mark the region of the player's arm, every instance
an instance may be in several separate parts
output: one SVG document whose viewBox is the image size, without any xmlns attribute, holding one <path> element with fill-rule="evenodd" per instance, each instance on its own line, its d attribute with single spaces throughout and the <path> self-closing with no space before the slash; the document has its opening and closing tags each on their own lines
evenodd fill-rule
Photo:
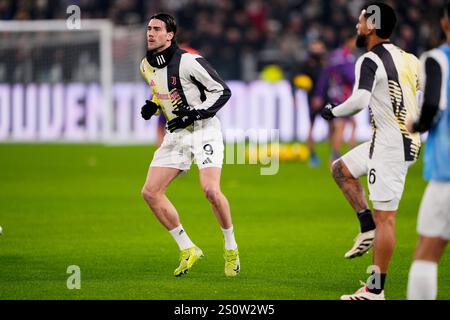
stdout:
<svg viewBox="0 0 450 320">
<path fill-rule="evenodd" d="M 214 69 L 212 67 L 203 57 L 198 57 L 193 60 L 189 70 L 190 79 L 199 86 L 202 87 L 205 94 L 205 100 L 200 105 L 194 106 L 203 118 L 208 118 L 213 116 L 224 106 L 231 96 L 231 92 L 229 88 Z"/>
<path fill-rule="evenodd" d="M 199 56 L 190 58 L 189 63 L 183 72 L 186 72 L 185 76 L 197 85 L 204 95 L 204 99 L 202 103 L 196 106 L 183 108 L 172 111 L 177 117 L 168 122 L 168 129 L 172 132 L 177 129 L 184 128 L 190 125 L 195 121 L 212 117 L 224 106 L 231 96 L 231 92 L 229 88 L 207 61 L 203 58 Z"/>
<path fill-rule="evenodd" d="M 142 106 L 141 111 L 141 115 L 143 119 L 148 120 L 154 115 L 158 114 L 160 112 L 160 108 L 158 99 L 155 93 L 155 91 L 152 87 L 152 99 L 150 100 L 146 100 L 144 106 Z M 143 59 L 140 66 L 140 72 L 145 81 L 150 84 L 150 79 L 149 81 L 148 74 L 149 70 L 146 70 L 145 65 L 145 59 Z"/>
<path fill-rule="evenodd" d="M 353 93 L 345 102 L 337 106 L 329 104 L 322 110 L 321 114 L 326 120 L 330 120 L 336 117 L 343 117 L 353 115 L 357 113 L 369 105 L 376 79 L 376 74 L 378 67 L 376 63 L 371 59 L 367 57 L 364 57 L 361 63 L 357 63 L 355 70 L 355 84 Z"/>
<path fill-rule="evenodd" d="M 427 131 L 430 129 L 439 113 L 440 106 L 444 104 L 442 91 L 443 87 L 443 72 L 439 63 L 433 57 L 429 56 L 423 59 L 424 72 L 425 78 L 424 77 L 425 83 L 423 86 L 424 92 L 423 103 L 419 120 L 412 125 L 412 132 L 418 132 L 422 133 Z"/>
</svg>

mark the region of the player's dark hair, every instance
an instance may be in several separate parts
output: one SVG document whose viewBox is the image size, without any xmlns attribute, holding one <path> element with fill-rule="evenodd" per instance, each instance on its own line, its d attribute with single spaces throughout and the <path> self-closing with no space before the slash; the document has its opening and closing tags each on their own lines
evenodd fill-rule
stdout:
<svg viewBox="0 0 450 320">
<path fill-rule="evenodd" d="M 385 3 L 381 2 L 372 2 L 368 4 L 362 9 L 367 10 L 369 7 L 374 6 L 378 7 L 380 10 L 380 17 L 379 28 L 376 29 L 376 35 L 383 39 L 389 39 L 392 34 L 396 26 L 397 22 L 397 17 L 395 12 L 393 8 Z M 369 18 L 373 13 L 366 12 L 365 18 Z"/>
<path fill-rule="evenodd" d="M 149 20 L 156 19 L 163 21 L 165 23 L 167 32 L 173 32 L 174 34 L 174 36 L 172 40 L 172 44 L 176 42 L 176 38 L 175 36 L 177 32 L 177 25 L 174 17 L 171 15 L 167 13 L 158 13 L 153 15 L 152 15 Z"/>
</svg>

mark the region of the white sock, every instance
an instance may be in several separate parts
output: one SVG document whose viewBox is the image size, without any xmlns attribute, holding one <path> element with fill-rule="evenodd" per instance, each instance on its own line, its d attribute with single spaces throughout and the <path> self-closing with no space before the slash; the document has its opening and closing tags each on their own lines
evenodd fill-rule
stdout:
<svg viewBox="0 0 450 320">
<path fill-rule="evenodd" d="M 195 246 L 195 245 L 191 240 L 185 231 L 181 224 L 179 226 L 174 229 L 169 231 L 169 232 L 177 243 L 179 247 L 180 250 L 182 250 L 190 248 Z"/>
<path fill-rule="evenodd" d="M 233 227 L 232 225 L 229 229 L 225 229 L 221 228 L 224 235 L 225 242 L 225 246 L 226 250 L 233 250 L 237 249 L 237 244 L 235 240 Z"/>
<path fill-rule="evenodd" d="M 407 297 L 408 300 L 435 300 L 437 295 L 437 263 L 429 261 L 419 260 L 415 260 L 410 269 L 408 282 Z"/>
</svg>

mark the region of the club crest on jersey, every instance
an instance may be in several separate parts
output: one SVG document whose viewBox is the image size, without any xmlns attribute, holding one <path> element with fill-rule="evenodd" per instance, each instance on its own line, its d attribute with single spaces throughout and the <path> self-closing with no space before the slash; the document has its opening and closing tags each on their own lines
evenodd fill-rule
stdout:
<svg viewBox="0 0 450 320">
<path fill-rule="evenodd" d="M 171 82 L 173 86 L 176 86 L 177 82 L 176 76 L 171 76 Z"/>
</svg>

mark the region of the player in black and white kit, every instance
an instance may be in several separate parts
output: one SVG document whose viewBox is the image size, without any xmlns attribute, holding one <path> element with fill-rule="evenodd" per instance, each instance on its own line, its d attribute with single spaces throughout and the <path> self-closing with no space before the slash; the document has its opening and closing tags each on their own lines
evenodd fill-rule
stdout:
<svg viewBox="0 0 450 320">
<path fill-rule="evenodd" d="M 333 176 L 338 185 L 357 214 L 360 222 L 361 230 L 355 241 L 354 246 L 345 254 L 345 258 L 354 258 L 367 252 L 374 245 L 373 265 L 377 268 L 364 286 L 354 294 L 341 296 L 342 300 L 384 300 L 384 285 L 389 265 L 395 247 L 395 224 L 397 212 L 402 195 L 408 169 L 418 158 L 421 143 L 419 134 L 409 132 L 406 127 L 407 121 L 418 118 L 420 110 L 418 100 L 420 62 L 414 55 L 408 53 L 388 41 L 396 25 L 396 16 L 392 7 L 380 2 L 375 2 L 365 7 L 361 14 L 357 28 L 357 45 L 368 50 L 356 63 L 356 79 L 353 94 L 348 100 L 336 107 L 329 105 L 322 112 L 322 116 L 328 120 L 354 114 L 369 106 L 373 131 L 372 140 L 353 149 L 333 164 Z M 374 211 L 372 215 L 359 180 L 360 176 L 367 176 L 369 192 Z"/>
<path fill-rule="evenodd" d="M 438 290 L 438 264 L 444 254 L 450 238 L 450 87 L 450 2 L 447 1 L 442 11 L 441 26 L 446 36 L 446 43 L 430 51 L 424 53 L 421 58 L 422 76 L 424 95 L 420 118 L 415 122 L 410 122 L 408 128 L 410 132 L 429 132 L 423 158 L 424 162 L 424 178 L 429 181 L 420 206 L 417 226 L 417 230 L 420 236 L 416 249 L 414 260 L 409 273 L 407 296 L 408 300 L 432 300 L 437 298 Z M 442 268 L 441 272 L 449 271 Z"/>
<path fill-rule="evenodd" d="M 161 12 L 151 17 L 147 29 L 147 41 L 148 51 L 140 66 L 141 74 L 151 87 L 153 94 L 151 101 L 147 100 L 141 111 L 142 117 L 146 120 L 162 112 L 167 120 L 166 133 L 162 144 L 154 154 L 142 192 L 144 199 L 160 222 L 165 226 L 179 246 L 180 251 L 180 264 L 173 274 L 179 276 L 187 273 L 203 254 L 202 250 L 194 244 L 181 224 L 177 211 L 165 194 L 167 187 L 180 173 L 188 170 L 194 159 L 199 169 L 200 184 L 221 226 L 225 241 L 225 275 L 236 276 L 240 270 L 239 254 L 235 239 L 229 203 L 220 188 L 220 179 L 224 148 L 220 122 L 215 115 L 225 104 L 231 96 L 230 90 L 217 73 L 203 57 L 186 52 L 178 47 L 175 40 L 177 26 L 173 16 Z"/>
</svg>

